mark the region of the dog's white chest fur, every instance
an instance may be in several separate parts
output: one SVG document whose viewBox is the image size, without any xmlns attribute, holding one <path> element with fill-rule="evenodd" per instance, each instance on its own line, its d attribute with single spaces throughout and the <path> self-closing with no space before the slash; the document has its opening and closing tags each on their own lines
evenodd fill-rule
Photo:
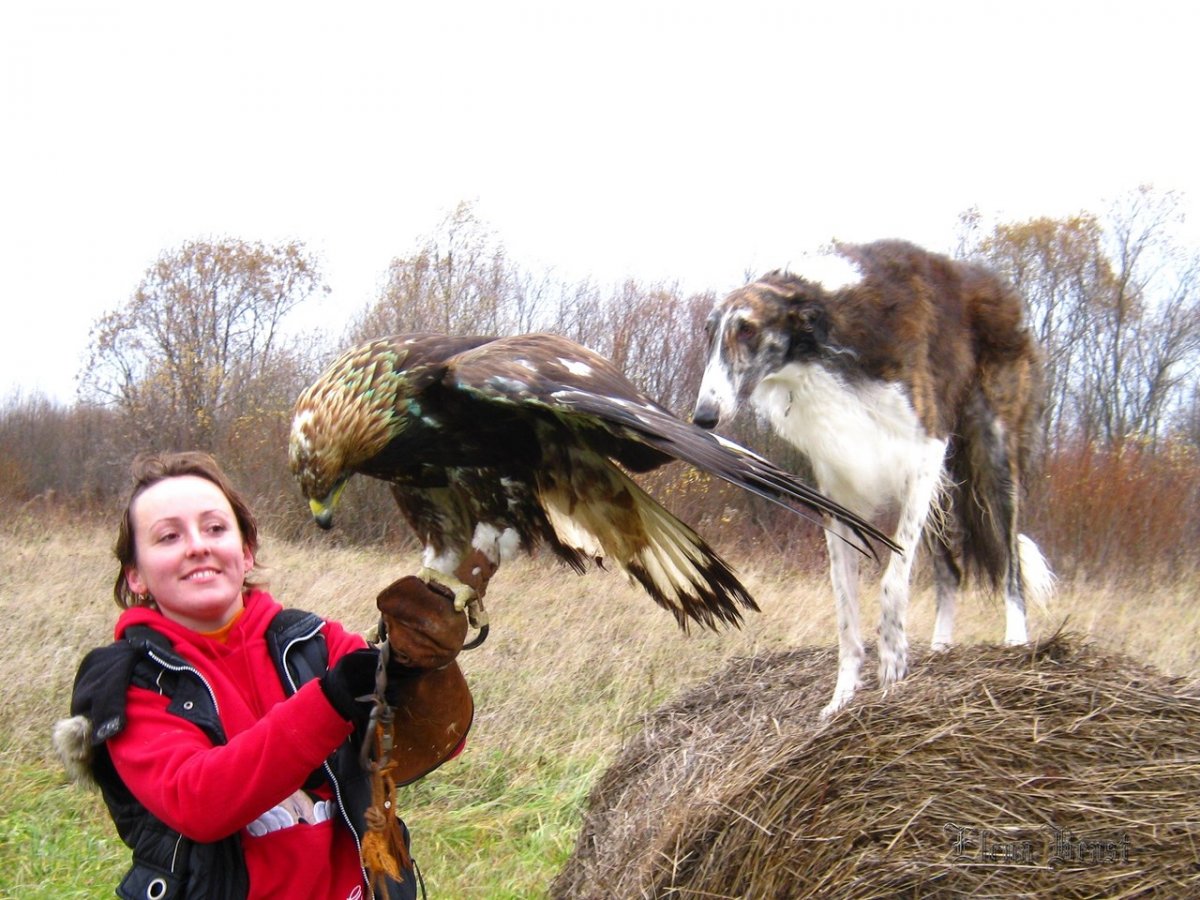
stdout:
<svg viewBox="0 0 1200 900">
<path fill-rule="evenodd" d="M 896 383 L 868 381 L 852 386 L 819 364 L 790 364 L 762 380 L 751 395 L 752 404 L 771 421 L 772 426 L 811 460 L 819 487 L 832 498 L 867 516 L 904 496 L 915 469 L 926 463 L 930 454 L 944 454 L 945 442 L 926 434 L 902 388 Z"/>
</svg>

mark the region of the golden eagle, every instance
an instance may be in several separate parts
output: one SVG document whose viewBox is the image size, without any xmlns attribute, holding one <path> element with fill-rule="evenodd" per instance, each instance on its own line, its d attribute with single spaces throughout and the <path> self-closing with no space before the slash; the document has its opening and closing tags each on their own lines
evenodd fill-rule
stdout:
<svg viewBox="0 0 1200 900">
<path fill-rule="evenodd" d="M 702 538 L 639 487 L 625 472 L 643 473 L 677 459 L 810 517 L 834 516 L 846 523 L 867 550 L 867 537 L 893 544 L 870 524 L 752 452 L 678 418 L 639 392 L 607 359 L 563 337 L 546 334 L 501 337 L 406 334 L 361 343 L 345 352 L 297 399 L 290 439 L 290 465 L 319 525 L 330 527 L 333 509 L 349 477 L 359 473 L 389 482 L 400 509 L 424 547 L 422 576 L 453 588 L 458 608 L 472 607 L 498 562 L 543 544 L 579 573 L 587 561 L 613 560 L 686 628 L 690 619 L 709 627 L 741 623 L 740 607 L 758 609 L 751 596 L 726 564 Z M 491 565 L 481 581 L 462 577 L 462 564 L 479 550 Z"/>
</svg>

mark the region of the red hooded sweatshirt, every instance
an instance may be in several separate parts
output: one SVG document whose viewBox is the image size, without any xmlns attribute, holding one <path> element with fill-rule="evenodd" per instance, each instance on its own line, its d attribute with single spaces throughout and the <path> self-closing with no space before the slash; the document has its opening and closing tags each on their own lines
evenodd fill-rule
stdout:
<svg viewBox="0 0 1200 900">
<path fill-rule="evenodd" d="M 267 626 L 281 607 L 269 594 L 255 589 L 246 596 L 245 609 L 222 642 L 202 635 L 145 608 L 130 608 L 117 620 L 117 639 L 133 624 L 147 624 L 173 641 L 175 652 L 197 668 L 212 688 L 228 743 L 214 746 L 200 728 L 167 711 L 169 698 L 150 690 L 130 686 L 127 698 L 127 726 L 107 744 L 117 772 L 139 801 L 165 824 L 197 842 L 213 842 L 240 831 L 249 878 L 249 898 L 301 897 L 352 900 L 366 896 L 357 844 L 339 813 L 318 824 L 297 824 L 254 837 L 246 827 L 297 791 L 316 768 L 352 733 L 352 727 L 333 708 L 316 680 L 307 683 L 287 699 L 263 637 Z M 331 664 L 347 653 L 365 646 L 364 639 L 329 621 L 323 629 Z"/>
</svg>

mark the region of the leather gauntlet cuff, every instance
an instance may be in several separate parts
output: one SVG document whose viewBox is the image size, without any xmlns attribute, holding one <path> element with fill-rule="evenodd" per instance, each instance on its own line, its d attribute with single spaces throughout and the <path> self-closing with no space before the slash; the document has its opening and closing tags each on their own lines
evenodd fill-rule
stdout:
<svg viewBox="0 0 1200 900">
<path fill-rule="evenodd" d="M 468 626 L 466 615 L 453 609 L 453 595 L 414 576 L 405 576 L 384 589 L 377 598 L 391 657 L 388 669 L 387 703 L 393 707 L 392 776 L 398 786 L 423 777 L 459 751 L 473 720 L 473 698 L 456 658 L 466 637 Z"/>
</svg>

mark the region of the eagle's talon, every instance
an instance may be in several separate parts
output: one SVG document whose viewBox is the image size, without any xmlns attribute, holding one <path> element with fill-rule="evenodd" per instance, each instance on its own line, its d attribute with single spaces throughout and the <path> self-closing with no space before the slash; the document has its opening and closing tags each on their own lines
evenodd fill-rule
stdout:
<svg viewBox="0 0 1200 900">
<path fill-rule="evenodd" d="M 416 576 L 430 584 L 436 584 L 444 588 L 453 595 L 453 606 L 456 612 L 466 612 L 471 603 L 477 601 L 478 596 L 476 590 L 469 585 L 452 576 L 428 567 L 423 567 Z"/>
<path fill-rule="evenodd" d="M 477 596 L 475 591 L 467 585 L 462 585 L 454 591 L 454 607 L 457 612 L 463 612 L 468 611 L 473 603 L 477 602 Z"/>
<path fill-rule="evenodd" d="M 489 615 L 483 605 L 481 597 L 476 596 L 471 600 L 466 603 L 465 611 L 468 617 L 468 621 L 471 627 L 477 629 L 482 629 L 490 623 Z"/>
</svg>

